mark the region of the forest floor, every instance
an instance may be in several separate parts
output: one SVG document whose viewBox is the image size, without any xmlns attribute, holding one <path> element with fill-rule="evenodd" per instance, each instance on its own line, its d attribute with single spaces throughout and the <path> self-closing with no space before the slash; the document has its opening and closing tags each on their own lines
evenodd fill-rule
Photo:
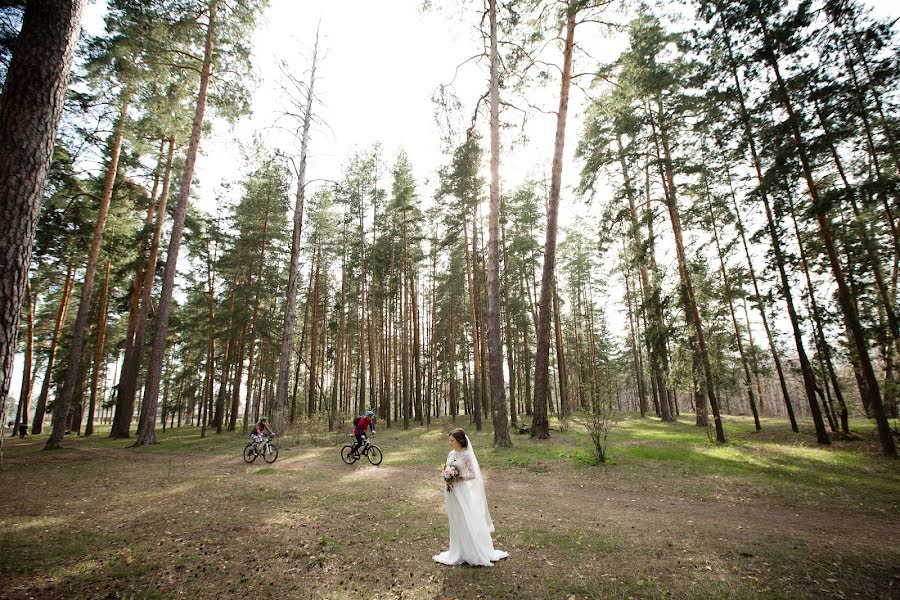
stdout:
<svg viewBox="0 0 900 600">
<path fill-rule="evenodd" d="M 796 436 L 781 419 L 764 419 L 762 433 L 754 433 L 750 419 L 727 418 L 729 445 L 717 446 L 684 414 L 680 423 L 665 425 L 654 419 L 623 418 L 611 435 L 608 464 L 591 465 L 588 436 L 576 423 L 542 442 L 514 434 L 514 449 L 490 449 L 491 432 L 469 433 L 483 469 L 496 530 L 493 543 L 511 555 L 491 568 L 445 567 L 430 560 L 449 543 L 438 472 L 446 456 L 448 421 L 408 430 L 381 427 L 374 441 L 385 451 L 382 466 L 342 464 L 338 449 L 345 436 L 305 431 L 281 438 L 278 462 L 245 464 L 240 455 L 246 439 L 237 433 L 201 438 L 196 428 L 169 430 L 154 447 L 133 449 L 120 439 L 67 437 L 63 451 L 43 452 L 44 436 L 5 441 L 0 477 L 0 598 L 459 598 L 900 598 L 900 463 L 882 458 L 870 424 L 854 421 L 858 437 L 818 448 L 809 424 Z"/>
</svg>

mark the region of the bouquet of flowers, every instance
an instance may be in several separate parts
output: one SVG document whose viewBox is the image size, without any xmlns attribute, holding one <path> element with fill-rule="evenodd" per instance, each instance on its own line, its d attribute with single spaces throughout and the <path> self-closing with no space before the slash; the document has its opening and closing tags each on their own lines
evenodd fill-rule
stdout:
<svg viewBox="0 0 900 600">
<path fill-rule="evenodd" d="M 457 467 L 452 465 L 444 465 L 441 474 L 445 483 L 447 491 L 451 491 L 454 482 L 459 481 L 460 473 Z"/>
</svg>

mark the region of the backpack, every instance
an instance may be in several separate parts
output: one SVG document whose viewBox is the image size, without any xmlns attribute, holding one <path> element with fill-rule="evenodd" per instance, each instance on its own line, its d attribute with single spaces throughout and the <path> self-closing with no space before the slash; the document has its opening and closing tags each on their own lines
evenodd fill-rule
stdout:
<svg viewBox="0 0 900 600">
<path fill-rule="evenodd" d="M 358 416 L 354 418 L 352 422 L 354 426 L 354 427 L 358 427 L 359 422 L 364 418 L 362 416 Z"/>
</svg>

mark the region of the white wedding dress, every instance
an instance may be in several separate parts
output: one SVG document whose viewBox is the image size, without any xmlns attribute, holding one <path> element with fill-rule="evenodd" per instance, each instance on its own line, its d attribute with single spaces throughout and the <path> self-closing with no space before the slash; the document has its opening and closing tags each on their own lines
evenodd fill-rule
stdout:
<svg viewBox="0 0 900 600">
<path fill-rule="evenodd" d="M 455 482 L 450 491 L 444 490 L 444 499 L 449 521 L 450 537 L 450 549 L 432 557 L 434 561 L 448 565 L 456 565 L 464 563 L 474 566 L 492 566 L 492 562 L 508 557 L 508 553 L 494 548 L 491 536 L 494 528 L 489 511 L 480 470 L 470 442 L 467 450 L 449 452 L 446 465 L 454 465 L 459 471 L 461 480 Z"/>
</svg>

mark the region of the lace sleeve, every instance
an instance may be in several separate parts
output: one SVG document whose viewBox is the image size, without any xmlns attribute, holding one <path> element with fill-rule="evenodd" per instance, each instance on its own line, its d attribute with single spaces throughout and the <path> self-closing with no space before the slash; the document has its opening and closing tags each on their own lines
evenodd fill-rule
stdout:
<svg viewBox="0 0 900 600">
<path fill-rule="evenodd" d="M 474 471 L 472 461 L 472 455 L 468 452 L 464 452 L 460 458 L 460 479 L 465 481 L 474 479 Z"/>
</svg>

